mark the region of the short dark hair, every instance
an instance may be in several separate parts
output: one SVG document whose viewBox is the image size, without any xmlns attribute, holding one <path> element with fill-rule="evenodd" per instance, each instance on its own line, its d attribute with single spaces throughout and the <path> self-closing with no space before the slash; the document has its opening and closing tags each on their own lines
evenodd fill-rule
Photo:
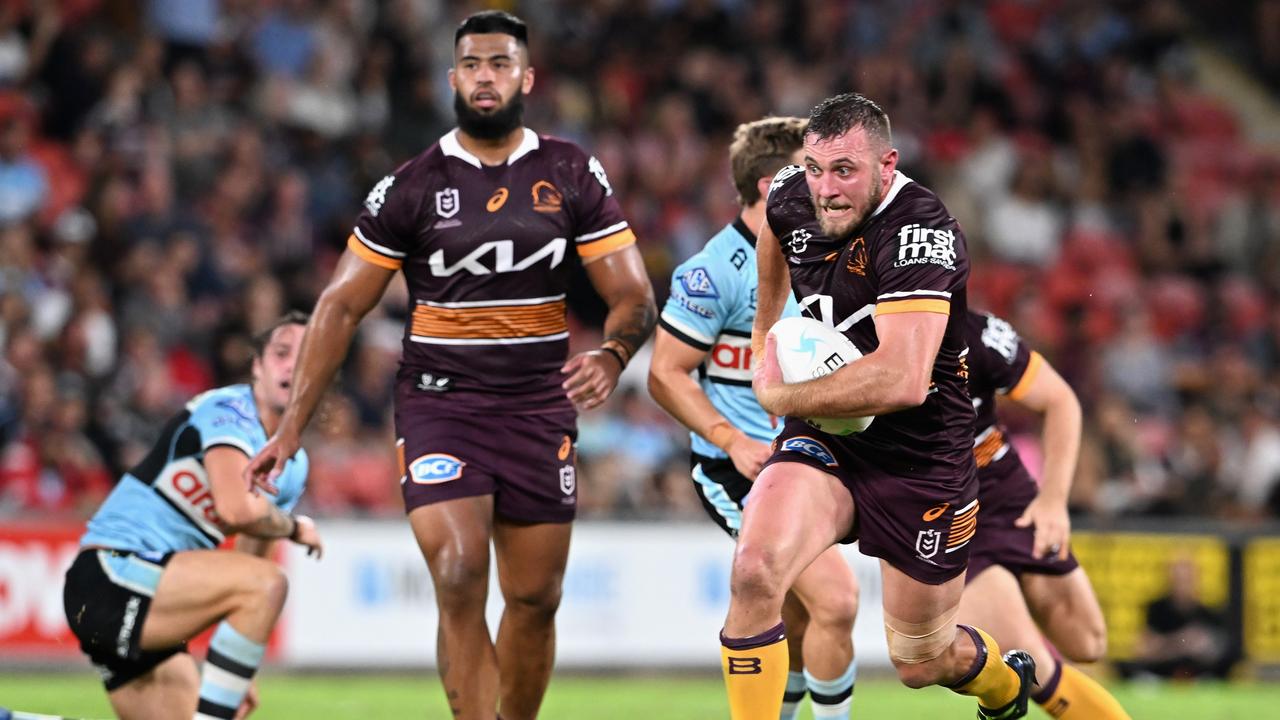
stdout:
<svg viewBox="0 0 1280 720">
<path fill-rule="evenodd" d="M 310 314 L 299 310 L 292 310 L 287 312 L 268 327 L 254 336 L 251 341 L 254 357 L 262 356 L 275 331 L 285 326 L 297 324 L 305 326 L 309 322 Z"/>
<path fill-rule="evenodd" d="M 824 100 L 813 108 L 810 115 L 807 134 L 815 135 L 820 140 L 837 137 L 856 127 L 862 127 L 869 136 L 881 141 L 886 145 L 892 145 L 890 121 L 883 109 L 873 101 L 859 93 L 844 93 Z"/>
<path fill-rule="evenodd" d="M 512 14 L 497 10 L 488 10 L 471 14 L 460 23 L 455 32 L 455 48 L 462 37 L 472 34 L 506 34 L 512 36 L 523 46 L 527 48 L 527 25 L 519 18 Z"/>
<path fill-rule="evenodd" d="M 762 198 L 757 184 L 760 178 L 771 178 L 783 167 L 791 163 L 791 155 L 802 147 L 807 122 L 803 119 L 792 117 L 770 117 L 739 125 L 736 129 L 729 149 L 732 174 L 741 205 L 750 206 Z"/>
</svg>

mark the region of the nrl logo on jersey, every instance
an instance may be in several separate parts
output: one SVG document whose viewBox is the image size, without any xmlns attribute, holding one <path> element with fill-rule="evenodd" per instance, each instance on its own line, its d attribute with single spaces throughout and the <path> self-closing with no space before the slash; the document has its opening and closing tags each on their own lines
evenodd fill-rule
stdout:
<svg viewBox="0 0 1280 720">
<path fill-rule="evenodd" d="M 898 259 L 894 264 L 895 268 L 919 264 L 937 264 L 948 270 L 954 270 L 957 257 L 954 231 L 925 228 L 919 224 L 910 224 L 900 229 L 898 235 L 899 240 Z"/>
<path fill-rule="evenodd" d="M 387 175 L 374 186 L 365 199 L 364 204 L 370 214 L 376 217 L 379 213 L 386 200 L 386 194 L 395 181 L 395 175 Z"/>
<path fill-rule="evenodd" d="M 447 219 L 452 217 L 457 214 L 460 208 L 460 198 L 459 191 L 455 188 L 447 188 L 435 193 L 435 203 L 437 216 L 443 219 Z"/>
</svg>

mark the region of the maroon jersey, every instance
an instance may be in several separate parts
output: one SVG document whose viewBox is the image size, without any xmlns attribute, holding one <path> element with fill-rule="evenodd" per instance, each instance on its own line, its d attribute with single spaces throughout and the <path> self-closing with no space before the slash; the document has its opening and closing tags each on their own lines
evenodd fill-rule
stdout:
<svg viewBox="0 0 1280 720">
<path fill-rule="evenodd" d="M 376 266 L 404 271 L 412 306 L 404 337 L 400 378 L 446 403 L 461 402 L 470 410 L 520 412 L 555 410 L 569 407 L 560 370 L 568 351 L 565 297 L 575 253 L 585 262 L 635 242 L 600 163 L 572 143 L 525 130 L 523 141 L 503 165 L 487 166 L 461 146 L 454 131 L 380 181 L 369 194 L 347 247 Z"/>
<path fill-rule="evenodd" d="M 873 317 L 889 313 L 934 312 L 950 316 L 933 368 L 929 392 L 923 405 L 878 417 L 866 432 L 844 438 L 856 454 L 887 472 L 906 477 L 936 477 L 940 467 L 951 467 L 958 476 L 971 476 L 973 411 L 966 389 L 964 322 L 966 314 L 966 282 L 969 268 L 964 234 L 934 193 L 897 172 L 882 201 L 849 241 L 837 242 L 822 234 L 801 166 L 787 166 L 774 178 L 767 201 L 767 222 L 778 238 L 790 272 L 791 286 L 804 313 L 838 329 L 866 355 L 879 347 Z"/>
<path fill-rule="evenodd" d="M 995 398 L 998 393 L 1018 400 L 1030 385 L 1043 362 L 1041 355 L 1026 347 L 1018 334 L 1008 322 L 996 316 L 971 311 L 967 313 L 965 329 L 969 350 L 968 363 L 970 371 L 969 388 L 976 415 L 974 446 L 975 459 L 979 472 L 980 494 L 983 498 L 1006 477 L 1014 473 L 1021 461 L 1013 447 L 1007 441 L 1005 429 L 997 420 Z"/>
</svg>

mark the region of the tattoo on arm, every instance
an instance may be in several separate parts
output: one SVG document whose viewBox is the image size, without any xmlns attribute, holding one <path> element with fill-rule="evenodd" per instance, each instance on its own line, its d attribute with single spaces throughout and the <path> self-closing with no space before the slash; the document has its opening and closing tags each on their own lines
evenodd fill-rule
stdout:
<svg viewBox="0 0 1280 720">
<path fill-rule="evenodd" d="M 657 321 L 657 312 L 655 304 L 651 300 L 645 299 L 631 306 L 629 315 L 621 319 L 617 326 L 608 328 L 605 341 L 615 341 L 623 345 L 628 352 L 628 358 L 640 348 L 652 333 Z M 619 307 L 620 312 L 626 310 Z"/>
<path fill-rule="evenodd" d="M 267 513 L 262 517 L 239 528 L 239 531 L 260 538 L 287 538 L 291 536 L 296 526 L 295 522 L 291 515 L 283 511 L 274 505 L 269 505 Z"/>
</svg>

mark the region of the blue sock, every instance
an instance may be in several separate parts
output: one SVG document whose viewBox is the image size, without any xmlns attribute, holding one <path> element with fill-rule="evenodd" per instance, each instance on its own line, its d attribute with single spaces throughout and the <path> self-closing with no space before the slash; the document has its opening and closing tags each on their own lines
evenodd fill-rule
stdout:
<svg viewBox="0 0 1280 720">
<path fill-rule="evenodd" d="M 846 720 L 850 717 L 853 690 L 856 679 L 856 658 L 850 662 L 848 669 L 838 678 L 831 680 L 819 680 L 805 670 L 804 674 L 812 703 L 815 720 L 827 720 L 831 719 Z"/>
<path fill-rule="evenodd" d="M 806 676 L 804 672 L 789 671 L 781 712 L 780 720 L 795 720 L 806 691 Z"/>
<path fill-rule="evenodd" d="M 246 693 L 265 653 L 265 646 L 244 637 L 224 620 L 217 628 L 212 638 L 203 671 L 196 720 L 205 720 L 233 718 Z"/>
</svg>

